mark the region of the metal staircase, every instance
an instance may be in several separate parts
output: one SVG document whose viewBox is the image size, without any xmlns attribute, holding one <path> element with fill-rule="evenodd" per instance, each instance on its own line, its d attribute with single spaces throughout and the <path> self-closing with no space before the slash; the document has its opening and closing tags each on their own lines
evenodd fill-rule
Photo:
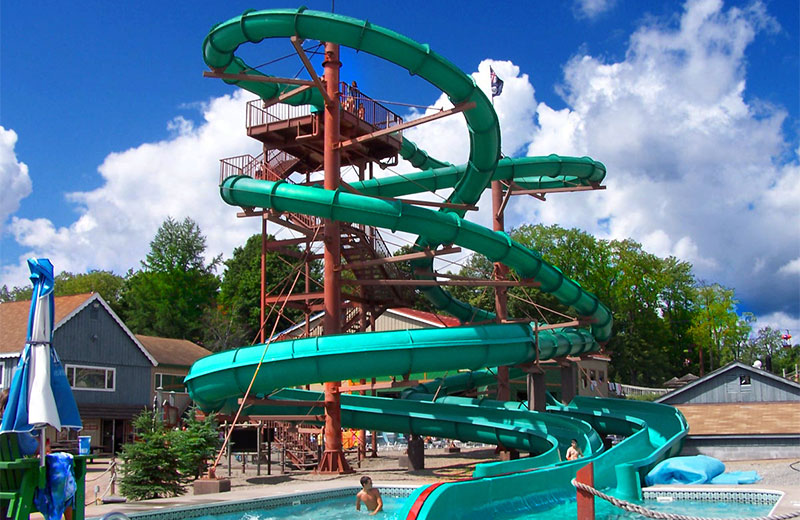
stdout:
<svg viewBox="0 0 800 520">
<path fill-rule="evenodd" d="M 362 264 L 361 266 L 349 269 L 357 280 L 384 280 L 411 279 L 410 273 L 402 270 L 394 263 L 379 263 L 364 265 L 363 263 L 392 256 L 387 247 L 377 228 L 351 225 L 342 227 L 342 253 L 345 260 L 348 264 Z M 415 297 L 413 288 L 388 285 L 378 285 L 374 286 L 361 286 L 361 297 L 385 307 L 413 305 Z"/>
</svg>

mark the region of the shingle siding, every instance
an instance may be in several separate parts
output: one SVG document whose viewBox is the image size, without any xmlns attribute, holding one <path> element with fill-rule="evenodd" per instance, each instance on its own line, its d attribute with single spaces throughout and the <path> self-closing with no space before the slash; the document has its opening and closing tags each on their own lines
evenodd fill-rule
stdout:
<svg viewBox="0 0 800 520">
<path fill-rule="evenodd" d="M 85 365 L 116 369 L 114 392 L 75 389 L 73 393 L 78 404 L 127 405 L 135 405 L 148 406 L 150 399 L 149 383 L 152 364 L 130 337 L 118 324 L 102 305 L 95 307 L 90 304 L 57 329 L 54 333 L 54 345 L 63 364 Z"/>
</svg>

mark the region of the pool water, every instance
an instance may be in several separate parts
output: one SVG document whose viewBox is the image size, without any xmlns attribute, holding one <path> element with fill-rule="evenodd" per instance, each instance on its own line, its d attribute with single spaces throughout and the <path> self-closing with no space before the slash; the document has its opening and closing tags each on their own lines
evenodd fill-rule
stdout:
<svg viewBox="0 0 800 520">
<path fill-rule="evenodd" d="M 368 515 L 363 505 L 360 513 L 355 511 L 355 496 L 349 497 L 327 499 L 314 503 L 289 505 L 265 510 L 254 510 L 196 517 L 200 520 L 282 520 L 291 519 L 348 520 Z M 775 504 L 753 503 L 744 503 L 731 501 L 677 500 L 666 502 L 647 500 L 642 505 L 649 509 L 661 512 L 716 518 L 735 518 L 767 516 Z M 559 520 L 567 518 L 577 518 L 577 509 L 575 499 L 560 503 L 554 507 L 548 507 L 558 500 L 554 496 L 547 506 L 542 502 L 535 512 L 529 510 L 522 512 L 511 504 L 497 504 L 497 510 L 488 508 L 478 511 L 463 511 L 461 517 L 472 520 L 483 520 L 490 518 L 497 520 Z M 596 510 L 596 520 L 644 520 L 646 517 L 617 508 L 605 501 L 597 499 L 595 504 Z M 407 498 L 384 496 L 384 512 L 375 517 L 384 520 L 401 520 L 399 514 Z"/>
<path fill-rule="evenodd" d="M 362 504 L 361 513 L 355 511 L 355 492 L 352 497 L 333 499 L 329 499 L 316 503 L 285 506 L 267 510 L 246 511 L 220 515 L 211 515 L 198 517 L 198 520 L 275 520 L 298 519 L 333 520 L 349 520 L 363 516 L 367 518 L 368 512 Z M 383 496 L 384 505 L 383 512 L 374 517 L 383 520 L 399 520 L 398 515 L 406 499 L 397 497 Z"/>
</svg>

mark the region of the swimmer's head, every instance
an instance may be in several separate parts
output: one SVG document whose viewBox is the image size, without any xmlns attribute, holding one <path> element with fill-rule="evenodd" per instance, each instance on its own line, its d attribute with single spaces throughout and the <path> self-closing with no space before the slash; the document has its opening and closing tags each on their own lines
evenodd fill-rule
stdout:
<svg viewBox="0 0 800 520">
<path fill-rule="evenodd" d="M 372 483 L 371 478 L 367 476 L 363 476 L 362 478 L 361 476 L 360 482 L 363 488 L 368 489 L 372 487 Z"/>
</svg>

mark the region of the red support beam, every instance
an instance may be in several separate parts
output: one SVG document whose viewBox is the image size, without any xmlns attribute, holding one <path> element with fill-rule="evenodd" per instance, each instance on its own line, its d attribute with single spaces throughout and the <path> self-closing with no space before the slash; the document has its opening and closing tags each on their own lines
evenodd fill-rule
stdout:
<svg viewBox="0 0 800 520">
<path fill-rule="evenodd" d="M 504 199 L 503 186 L 500 181 L 491 181 L 492 201 L 493 231 L 504 231 Z M 497 400 L 502 401 L 506 401 L 510 399 L 510 393 L 509 370 L 508 366 L 499 366 L 497 370 Z M 495 311 L 498 323 L 502 323 L 507 317 L 507 287 L 501 286 L 495 286 L 494 290 L 495 294 Z M 500 262 L 494 262 L 494 280 L 499 281 L 505 281 L 508 270 L 507 266 Z"/>
<path fill-rule="evenodd" d="M 328 190 L 337 190 L 340 185 L 340 173 L 341 159 L 339 149 L 335 147 L 340 138 L 339 71 L 341 64 L 339 60 L 339 45 L 328 41 L 325 45 L 324 75 L 326 88 L 324 118 L 324 188 Z M 339 268 L 341 261 L 340 229 L 338 223 L 332 220 L 324 220 L 324 303 L 325 313 L 322 332 L 326 335 L 341 333 L 341 272 Z M 323 474 L 340 474 L 353 472 L 346 460 L 342 448 L 340 381 L 325 382 L 325 448 L 316 472 Z"/>
<path fill-rule="evenodd" d="M 595 520 L 595 506 L 594 495 L 581 489 L 577 489 L 577 516 L 578 520 Z M 593 465 L 591 462 L 586 465 L 577 471 L 576 481 L 594 487 L 594 482 Z"/>
<path fill-rule="evenodd" d="M 324 293 L 320 292 L 315 292 L 311 293 L 306 293 L 285 295 L 271 296 L 265 297 L 264 300 L 266 304 L 272 304 L 281 303 L 285 301 L 291 302 L 298 301 L 319 300 L 324 298 Z"/>
</svg>

